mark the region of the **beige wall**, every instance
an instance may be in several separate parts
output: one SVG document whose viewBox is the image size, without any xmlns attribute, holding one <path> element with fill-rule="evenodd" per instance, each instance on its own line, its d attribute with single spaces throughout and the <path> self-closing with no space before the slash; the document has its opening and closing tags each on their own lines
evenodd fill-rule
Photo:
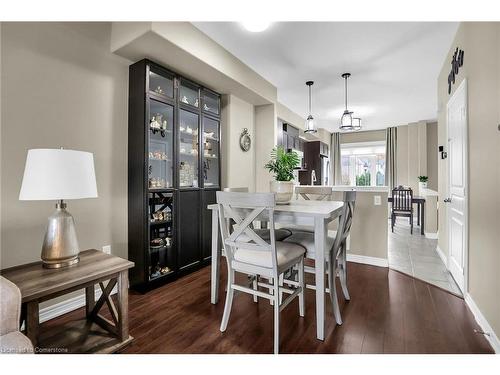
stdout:
<svg viewBox="0 0 500 375">
<path fill-rule="evenodd" d="M 255 165 L 255 188 L 257 192 L 269 192 L 270 190 L 269 182 L 273 179 L 273 175 L 268 172 L 264 167 L 270 157 L 270 153 L 277 143 L 277 118 L 276 107 L 273 103 L 269 105 L 255 106 L 255 142 L 256 146 Z"/>
<path fill-rule="evenodd" d="M 424 120 L 418 122 L 400 126 L 397 127 L 397 176 L 396 185 L 410 186 L 416 192 L 418 192 L 418 176 L 423 175 L 427 175 L 427 124 Z"/>
<path fill-rule="evenodd" d="M 343 143 L 369 142 L 378 141 L 385 141 L 386 137 L 386 130 L 377 130 L 373 131 L 367 131 L 348 133 L 340 133 L 340 142 Z"/>
<path fill-rule="evenodd" d="M 437 192 L 438 188 L 438 160 L 439 156 L 438 149 L 438 129 L 437 122 L 427 123 L 426 136 L 427 134 L 427 174 L 429 178 L 428 183 L 428 188 Z"/>
<path fill-rule="evenodd" d="M 1 268 L 39 260 L 47 218 L 53 210 L 55 201 L 19 201 L 18 196 L 23 174 L 27 150 L 31 148 L 44 147 L 50 148 L 62 146 L 69 149 L 84 150 L 94 153 L 99 198 L 69 201 L 68 209 L 75 217 L 79 242 L 82 249 L 97 248 L 110 244 L 114 254 L 127 258 L 127 130 L 128 66 L 129 62 L 109 52 L 110 25 L 101 23 L 84 24 L 40 23 L 3 23 L 1 36 L 2 44 L 1 74 L 3 78 L 1 90 L 2 110 L 1 166 L 2 186 L 1 196 L 2 238 Z"/>
<path fill-rule="evenodd" d="M 223 95 L 221 119 L 223 156 L 230 155 L 222 158 L 222 187 L 248 187 L 250 191 L 255 191 L 255 151 L 256 153 L 255 136 L 254 105 L 244 101 L 233 95 Z M 247 128 L 253 142 L 252 146 L 248 152 L 241 151 L 239 140 L 241 134 L 244 128 Z"/>
<path fill-rule="evenodd" d="M 387 202 L 388 192 L 360 192 L 358 191 L 356 195 L 356 202 L 350 236 L 349 253 L 352 254 L 371 257 L 386 259 L 388 258 L 388 235 L 387 204 L 382 204 L 376 207 L 374 204 L 374 195 L 381 196 L 381 202 Z M 342 200 L 342 192 L 334 192 L 333 200 Z"/>
<path fill-rule="evenodd" d="M 446 104 L 451 96 L 447 92 L 447 79 L 450 68 L 451 57 L 457 46 L 465 51 L 464 62 L 452 88 L 452 94 L 462 81 L 467 77 L 468 93 L 468 150 L 469 156 L 468 179 L 469 221 L 468 292 L 498 336 L 500 336 L 500 282 L 498 275 L 500 264 L 500 234 L 498 220 L 500 216 L 500 199 L 497 188 L 500 184 L 500 139 L 497 127 L 500 120 L 499 108 L 500 98 L 500 23 L 462 23 L 451 46 L 438 79 L 438 144 L 447 146 L 446 115 Z M 439 174 L 439 197 L 441 202 L 447 195 L 447 160 L 439 160 L 438 168 Z M 446 228 L 447 216 L 444 210 L 439 216 L 439 245 L 445 254 L 449 253 Z"/>
</svg>

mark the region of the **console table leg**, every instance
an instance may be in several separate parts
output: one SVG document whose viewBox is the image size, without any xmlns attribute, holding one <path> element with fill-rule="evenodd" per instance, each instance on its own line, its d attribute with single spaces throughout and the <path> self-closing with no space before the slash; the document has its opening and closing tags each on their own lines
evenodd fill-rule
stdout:
<svg viewBox="0 0 500 375">
<path fill-rule="evenodd" d="M 32 343 L 35 348 L 38 344 L 38 339 L 39 317 L 39 306 L 38 301 L 33 301 L 26 304 L 26 334 Z"/>
<path fill-rule="evenodd" d="M 93 285 L 85 288 L 86 306 L 86 317 L 88 318 L 90 317 L 95 305 L 95 286 Z"/>
<path fill-rule="evenodd" d="M 127 340 L 129 336 L 128 325 L 128 270 L 120 272 L 118 278 L 118 316 L 119 314 L 117 330 L 118 336 L 121 341 Z"/>
</svg>

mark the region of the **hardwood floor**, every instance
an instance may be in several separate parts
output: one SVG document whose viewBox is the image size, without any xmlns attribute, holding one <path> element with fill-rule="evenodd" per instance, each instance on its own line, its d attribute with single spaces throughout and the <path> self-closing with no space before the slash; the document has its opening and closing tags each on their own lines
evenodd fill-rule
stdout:
<svg viewBox="0 0 500 375">
<path fill-rule="evenodd" d="M 306 291 L 306 313 L 304 318 L 299 317 L 297 299 L 281 313 L 280 353 L 493 353 L 486 339 L 473 331 L 478 326 L 462 299 L 436 287 L 396 271 L 378 267 L 348 263 L 350 302 L 341 301 L 341 310 L 344 321 L 343 326 L 335 326 L 330 305 L 327 299 L 327 321 L 325 327 L 325 342 L 316 340 L 314 291 Z M 121 353 L 273 353 L 273 311 L 267 300 L 260 299 L 258 304 L 253 303 L 251 295 L 236 294 L 227 331 L 222 334 L 219 329 L 224 304 L 225 266 L 224 261 L 221 268 L 224 280 L 221 284 L 220 299 L 217 305 L 210 304 L 210 268 L 206 267 L 190 275 L 143 295 L 130 291 L 130 333 L 135 339 Z M 42 329 L 50 329 L 62 322 L 81 316 L 81 310 L 43 324 Z"/>
</svg>

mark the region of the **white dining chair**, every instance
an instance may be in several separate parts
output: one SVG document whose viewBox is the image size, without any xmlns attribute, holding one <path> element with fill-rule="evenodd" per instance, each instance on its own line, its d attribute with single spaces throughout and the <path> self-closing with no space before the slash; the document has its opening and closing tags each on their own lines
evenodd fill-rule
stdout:
<svg viewBox="0 0 500 375">
<path fill-rule="evenodd" d="M 337 275 L 339 276 L 344 297 L 347 301 L 351 299 L 347 287 L 346 240 L 349 235 L 352 223 L 356 197 L 356 191 L 347 191 L 343 193 L 343 199 L 344 205 L 342 209 L 342 213 L 339 219 L 339 226 L 334 236 L 328 235 L 327 238 L 325 260 L 327 262 L 328 286 L 334 314 L 337 324 L 342 325 L 342 320 L 338 300 L 335 280 Z M 314 233 L 305 231 L 296 231 L 284 241 L 287 242 L 298 244 L 306 248 L 306 258 L 311 259 L 315 259 L 315 248 Z M 305 267 L 307 273 L 314 273 L 314 267 Z M 279 281 L 286 283 L 286 280 Z"/>
<path fill-rule="evenodd" d="M 274 317 L 274 353 L 279 353 L 279 335 L 280 313 L 295 297 L 299 296 L 299 314 L 303 317 L 305 312 L 304 289 L 304 247 L 297 244 L 277 241 L 274 234 L 275 225 L 274 218 L 275 196 L 271 193 L 249 193 L 217 192 L 217 203 L 219 207 L 219 216 L 222 239 L 227 261 L 228 273 L 226 300 L 220 329 L 223 333 L 227 328 L 235 291 L 243 292 L 273 301 Z M 250 276 L 256 275 L 266 278 L 269 282 L 258 282 L 257 286 L 267 290 L 267 292 L 261 290 L 237 284 L 234 279 L 236 271 Z M 263 218 L 269 221 L 270 229 L 270 240 L 266 241 L 253 229 L 252 223 L 259 218 Z M 298 280 L 287 280 L 287 287 L 278 285 L 279 276 L 294 266 L 298 268 Z M 228 218 L 235 222 L 232 233 L 225 224 Z M 289 294 L 286 299 L 280 301 L 280 291 Z"/>
<path fill-rule="evenodd" d="M 277 241 L 281 241 L 290 236 L 292 233 L 289 229 L 283 228 L 276 228 L 275 231 L 275 237 Z M 223 188 L 224 192 L 229 192 L 248 193 L 249 191 L 248 187 L 235 187 L 233 188 Z M 264 229 L 254 229 L 254 231 L 260 235 L 264 240 L 269 241 L 270 239 L 269 229 L 262 228 Z"/>
</svg>

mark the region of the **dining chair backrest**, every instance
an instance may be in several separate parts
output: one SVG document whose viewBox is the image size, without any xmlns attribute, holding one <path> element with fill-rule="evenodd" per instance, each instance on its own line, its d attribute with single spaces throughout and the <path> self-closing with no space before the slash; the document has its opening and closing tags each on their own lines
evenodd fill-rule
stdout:
<svg viewBox="0 0 500 375">
<path fill-rule="evenodd" d="M 345 242 L 346 238 L 349 236 L 352 223 L 356 197 L 356 191 L 345 191 L 343 194 L 343 204 L 342 211 L 341 215 L 339 219 L 339 224 L 336 237 L 334 242 L 333 249 L 331 253 L 333 256 L 337 256 L 342 246 Z"/>
<path fill-rule="evenodd" d="M 267 251 L 272 253 L 272 264 L 273 270 L 277 270 L 277 262 L 274 220 L 275 196 L 273 193 L 254 193 L 226 192 L 216 191 L 217 204 L 219 205 L 219 216 L 222 239 L 226 256 L 230 266 L 234 258 L 234 253 L 239 249 L 255 251 Z M 257 234 L 252 225 L 255 220 L 262 216 L 269 221 L 270 229 L 270 242 L 266 242 L 262 237 Z M 229 220 L 235 221 L 231 233 L 225 224 Z"/>
<path fill-rule="evenodd" d="M 396 188 L 392 190 L 392 211 L 407 212 L 412 212 L 412 203 L 413 193 L 411 188 L 406 188 L 400 189 Z"/>
<path fill-rule="evenodd" d="M 323 186 L 296 186 L 295 188 L 296 198 L 298 199 L 299 195 L 303 197 L 306 200 L 316 200 L 320 201 L 325 200 L 331 200 L 333 192 L 331 187 Z"/>
<path fill-rule="evenodd" d="M 239 192 L 248 193 L 249 191 L 248 187 L 227 187 L 222 190 L 225 192 Z"/>
</svg>

